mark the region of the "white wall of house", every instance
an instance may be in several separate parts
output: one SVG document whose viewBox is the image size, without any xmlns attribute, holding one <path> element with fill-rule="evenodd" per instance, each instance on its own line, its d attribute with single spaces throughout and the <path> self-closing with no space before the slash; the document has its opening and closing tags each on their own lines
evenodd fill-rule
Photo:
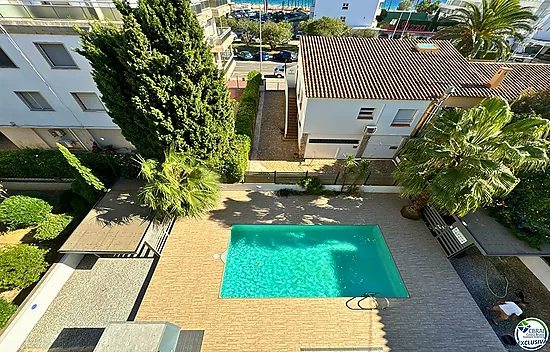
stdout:
<svg viewBox="0 0 550 352">
<path fill-rule="evenodd" d="M 101 145 L 111 144 L 116 148 L 134 148 L 121 134 L 119 128 L 105 111 L 84 111 L 71 93 L 94 93 L 99 99 L 101 95 L 91 75 L 91 67 L 87 59 L 72 51 L 71 48 L 79 47 L 79 36 L 72 35 L 10 34 L 15 44 L 11 43 L 7 35 L 3 34 L 0 37 L 0 47 L 18 68 L 0 68 L 0 131 L 15 144 L 20 147 L 55 148 L 55 143 L 64 139 L 69 139 L 75 142 L 75 149 L 90 149 L 93 139 Z M 52 68 L 34 43 L 62 43 L 78 68 Z M 53 111 L 32 111 L 14 92 L 38 92 L 53 109 Z M 54 138 L 50 132 L 51 128 L 61 130 L 66 135 Z M 106 135 L 103 139 L 95 139 L 89 131 L 96 131 L 96 135 Z"/>
<path fill-rule="evenodd" d="M 308 141 L 305 149 L 304 158 L 335 158 L 342 159 L 349 153 L 355 154 L 360 141 L 367 126 L 376 126 L 376 131 L 370 137 L 365 150 L 362 156 L 370 158 L 392 158 L 404 139 L 409 137 L 430 104 L 430 101 L 378 100 L 326 99 L 309 98 L 305 100 L 299 116 L 301 124 L 299 135 L 307 134 Z M 391 126 L 400 108 L 412 112 L 413 117 L 408 125 Z M 357 119 L 361 108 L 374 108 L 373 119 Z M 311 140 L 328 139 L 336 140 L 329 143 L 311 143 Z M 353 140 L 358 142 L 351 144 L 337 142 L 341 140 Z"/>
<path fill-rule="evenodd" d="M 79 46 L 79 36 L 62 35 L 12 34 L 11 36 L 28 60 L 30 65 L 25 59 L 9 41 L 6 35 L 0 35 L 0 46 L 19 68 L 0 68 L 2 83 L 0 87 L 0 106 L 2 110 L 0 121 L 0 126 L 11 126 L 13 121 L 19 127 L 84 127 L 113 128 L 117 127 L 106 112 L 84 112 L 70 93 L 84 92 L 93 93 L 101 96 L 91 76 L 91 67 L 87 59 L 69 49 Z M 63 43 L 78 67 L 77 69 L 64 69 L 52 68 L 37 48 L 34 43 Z M 39 92 L 52 107 L 55 111 L 31 111 L 13 92 Z M 47 85 L 34 70 L 35 68 L 47 83 Z M 49 89 L 48 84 L 53 91 Z"/>
<path fill-rule="evenodd" d="M 384 0 L 315 0 L 312 12 L 311 17 L 317 19 L 322 17 L 341 18 L 349 25 L 356 28 L 367 27 L 371 27 L 376 17 L 379 13 L 379 3 Z M 348 7 L 344 5 L 348 3 Z"/>
</svg>

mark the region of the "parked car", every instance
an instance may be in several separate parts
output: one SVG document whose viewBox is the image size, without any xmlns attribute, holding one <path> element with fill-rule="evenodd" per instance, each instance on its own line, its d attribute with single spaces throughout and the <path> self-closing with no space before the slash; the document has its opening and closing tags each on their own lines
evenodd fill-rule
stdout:
<svg viewBox="0 0 550 352">
<path fill-rule="evenodd" d="M 261 52 L 262 57 L 262 61 L 267 61 L 271 59 L 270 55 L 266 52 L 264 51 Z M 253 55 L 254 59 L 255 60 L 259 61 L 260 59 L 260 54 L 259 52 Z"/>
<path fill-rule="evenodd" d="M 277 66 L 274 70 L 274 76 L 278 78 L 284 78 L 285 74 L 285 66 Z"/>
<path fill-rule="evenodd" d="M 238 58 L 244 61 L 249 61 L 254 59 L 254 57 L 250 52 L 246 51 L 240 51 L 242 52 L 238 52 L 237 55 Z"/>
<path fill-rule="evenodd" d="M 280 51 L 280 52 L 274 55 L 274 59 L 278 61 L 289 62 L 297 61 L 298 60 L 298 56 L 297 53 L 290 51 Z"/>
</svg>

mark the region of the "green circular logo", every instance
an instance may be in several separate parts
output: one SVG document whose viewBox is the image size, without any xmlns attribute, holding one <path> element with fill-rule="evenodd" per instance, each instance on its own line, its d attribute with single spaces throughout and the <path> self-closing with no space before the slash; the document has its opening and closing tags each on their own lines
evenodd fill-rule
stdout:
<svg viewBox="0 0 550 352">
<path fill-rule="evenodd" d="M 515 338 L 518 344 L 522 349 L 530 351 L 534 351 L 540 349 L 547 343 L 549 334 L 548 329 L 546 325 L 542 320 L 535 318 L 526 318 L 520 322 L 516 327 L 515 332 Z"/>
</svg>

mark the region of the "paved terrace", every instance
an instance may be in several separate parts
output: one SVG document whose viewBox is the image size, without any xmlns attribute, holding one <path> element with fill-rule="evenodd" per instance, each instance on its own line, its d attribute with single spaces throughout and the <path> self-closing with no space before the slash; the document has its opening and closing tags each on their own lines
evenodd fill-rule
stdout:
<svg viewBox="0 0 550 352">
<path fill-rule="evenodd" d="M 406 202 L 395 195 L 367 194 L 364 199 L 318 198 L 307 196 L 279 198 L 268 192 L 224 192 L 218 208 L 202 219 L 186 219 L 176 223 L 138 313 L 137 320 L 148 321 L 169 321 L 187 329 L 205 330 L 203 352 L 237 351 L 242 352 L 297 352 L 302 349 L 338 351 L 342 348 L 364 348 L 361 350 L 424 351 L 505 351 L 502 345 L 435 240 L 422 222 L 406 220 L 400 216 L 399 210 Z M 345 298 L 317 299 L 220 299 L 219 294 L 224 265 L 220 260 L 212 257 L 227 250 L 231 225 L 252 223 L 285 224 L 379 224 L 410 294 L 409 299 L 392 299 L 390 308 L 384 311 L 350 311 L 345 308 Z"/>
</svg>

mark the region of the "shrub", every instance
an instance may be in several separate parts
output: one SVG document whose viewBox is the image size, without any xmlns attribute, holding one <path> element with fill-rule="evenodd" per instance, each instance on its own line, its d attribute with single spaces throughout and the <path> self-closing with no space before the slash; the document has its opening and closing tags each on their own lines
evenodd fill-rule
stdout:
<svg viewBox="0 0 550 352">
<path fill-rule="evenodd" d="M 5 299 L 0 298 L 0 329 L 6 326 L 7 323 L 11 316 L 14 314 L 18 307 L 14 304 L 5 300 Z"/>
<path fill-rule="evenodd" d="M 68 225 L 72 221 L 73 217 L 69 215 L 65 214 L 49 214 L 44 221 L 40 223 L 33 233 L 33 238 L 40 241 L 45 241 L 54 239 L 59 236 Z"/>
<path fill-rule="evenodd" d="M 497 220 L 510 228 L 511 232 L 520 239 L 528 242 L 530 246 L 538 248 L 546 242 L 550 242 L 550 176 L 545 172 L 534 173 L 530 172 L 525 172 L 518 175 L 521 181 L 507 197 L 498 202 L 498 205 L 492 209 L 492 214 Z"/>
<path fill-rule="evenodd" d="M 43 221 L 53 208 L 47 202 L 41 199 L 29 197 L 27 196 L 17 195 L 6 198 L 0 205 L 0 223 L 5 225 L 7 230 L 14 230 L 38 224 Z"/>
<path fill-rule="evenodd" d="M 66 161 L 59 150 L 21 149 L 22 150 L 0 151 L 0 178 L 51 178 L 55 177 L 68 178 L 73 178 L 74 172 L 72 168 Z M 74 155 L 81 161 L 83 165 L 88 167 L 99 177 L 105 181 L 113 180 L 118 176 L 122 175 L 127 178 L 131 177 L 135 178 L 139 169 L 132 154 L 128 154 L 78 152 Z"/>
<path fill-rule="evenodd" d="M 276 193 L 276 195 L 280 197 L 284 197 L 293 196 L 302 195 L 304 192 L 292 189 L 284 188 L 279 190 Z"/>
<path fill-rule="evenodd" d="M 23 289 L 29 286 L 33 283 L 39 280 L 41 274 L 46 271 L 47 263 L 45 260 L 45 256 L 48 251 L 32 245 L 22 244 L 13 247 L 5 248 L 0 251 L 0 290 L 7 290 L 17 288 Z"/>
<path fill-rule="evenodd" d="M 301 180 L 298 183 L 299 186 L 305 189 L 305 194 L 312 195 L 322 195 L 324 191 L 324 187 L 318 177 L 306 177 Z"/>
<path fill-rule="evenodd" d="M 249 137 L 244 135 L 236 135 L 234 147 L 231 149 L 229 154 L 225 161 L 224 166 L 225 167 L 224 174 L 225 178 L 224 181 L 228 183 L 233 183 L 241 181 L 243 179 L 245 172 L 248 167 L 248 157 L 251 146 L 251 142 Z"/>
<path fill-rule="evenodd" d="M 261 76 L 259 72 L 252 71 L 248 75 L 248 81 L 247 86 L 241 96 L 235 122 L 235 132 L 239 135 L 244 135 L 252 138 L 254 123 L 259 101 L 259 89 L 261 82 Z"/>
<path fill-rule="evenodd" d="M 88 202 L 88 203 L 93 204 L 100 198 L 102 194 L 87 184 L 81 177 L 77 176 L 73 182 L 72 181 L 71 187 L 72 191 L 80 196 Z"/>
</svg>

